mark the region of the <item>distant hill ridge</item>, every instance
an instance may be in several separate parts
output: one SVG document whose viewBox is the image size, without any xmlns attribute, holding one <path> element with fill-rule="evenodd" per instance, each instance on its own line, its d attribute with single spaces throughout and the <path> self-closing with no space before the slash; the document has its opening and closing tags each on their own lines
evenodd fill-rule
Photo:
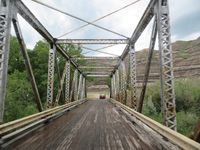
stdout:
<svg viewBox="0 0 200 150">
<path fill-rule="evenodd" d="M 200 73 L 200 37 L 195 40 L 185 41 L 177 41 L 173 43 L 172 44 L 173 55 L 174 75 L 179 78 L 182 77 L 182 78 L 189 77 L 199 77 Z M 145 66 L 148 53 L 148 49 L 144 49 L 140 51 L 138 51 L 136 52 L 137 64 L 137 78 L 138 80 L 142 80 L 142 76 L 144 73 Z M 151 69 L 150 80 L 154 80 L 159 78 L 159 51 L 154 50 L 154 56 L 153 54 Z"/>
</svg>

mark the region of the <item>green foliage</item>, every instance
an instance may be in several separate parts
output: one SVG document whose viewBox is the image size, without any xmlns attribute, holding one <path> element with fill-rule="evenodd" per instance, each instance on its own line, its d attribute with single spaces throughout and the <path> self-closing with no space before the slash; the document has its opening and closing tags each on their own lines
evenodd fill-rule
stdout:
<svg viewBox="0 0 200 150">
<path fill-rule="evenodd" d="M 177 116 L 177 126 L 178 132 L 188 136 L 191 133 L 192 129 L 200 114 L 200 88 L 199 83 L 200 85 L 200 79 L 179 79 L 175 81 L 176 104 Z M 159 82 L 153 84 L 148 86 L 145 98 L 143 113 L 153 119 L 161 123 L 162 122 L 161 118 L 161 108 L 160 89 Z M 153 104 L 149 103 L 149 99 L 151 99 Z M 156 111 L 154 111 L 154 106 L 155 108 Z"/>
<path fill-rule="evenodd" d="M 21 54 L 19 45 L 16 37 L 11 37 L 10 44 L 10 50 L 8 76 L 8 80 L 6 94 L 5 109 L 4 118 L 5 122 L 11 121 L 20 118 L 37 112 L 37 108 L 34 100 L 34 96 L 32 92 L 32 88 L 26 73 L 24 62 L 23 58 Z M 45 106 L 46 100 L 46 96 L 48 69 L 48 58 L 49 44 L 45 41 L 40 39 L 36 44 L 33 50 L 27 50 L 29 55 L 34 74 L 38 87 L 43 106 Z M 81 48 L 73 45 L 67 45 L 66 50 L 70 55 L 76 55 L 81 58 Z M 57 60 L 60 70 L 61 76 L 63 71 L 66 59 L 57 52 Z M 58 78 L 56 70 L 55 69 L 55 73 L 54 92 L 55 92 L 54 97 L 55 97 L 57 92 L 58 82 L 57 78 Z M 73 76 L 72 74 L 71 79 L 72 81 Z"/>
<path fill-rule="evenodd" d="M 48 52 L 49 48 L 48 43 L 47 43 L 44 41 L 38 41 L 35 46 L 33 50 L 31 51 L 29 51 L 29 55 L 35 78 L 38 85 L 39 94 L 40 94 L 42 102 L 44 103 L 46 100 L 46 89 L 47 85 L 48 67 Z"/>
<path fill-rule="evenodd" d="M 23 71 L 25 69 L 25 65 L 24 65 L 22 56 L 20 50 L 19 45 L 17 39 L 17 38 L 12 36 L 10 40 L 10 47 L 9 62 L 8 73 L 10 74 L 14 72 L 16 70 Z"/>
<path fill-rule="evenodd" d="M 192 112 L 197 114 L 200 115 L 200 88 L 199 83 L 200 85 L 200 79 L 180 79 L 175 82 L 176 101 L 176 103 L 177 111 Z"/>
<path fill-rule="evenodd" d="M 190 136 L 191 134 L 191 130 L 192 132 L 193 127 L 197 121 L 198 120 L 198 116 L 196 114 L 189 112 L 188 113 L 182 112 L 178 112 L 177 115 L 177 130 L 178 132 L 184 134 L 182 135 Z"/>
<path fill-rule="evenodd" d="M 154 83 L 156 84 L 150 85 L 148 86 L 146 91 L 145 100 L 146 102 L 150 97 L 152 100 L 152 102 L 156 110 L 156 112 L 161 112 L 161 106 L 160 91 L 160 86 L 159 82 Z"/>
<path fill-rule="evenodd" d="M 26 72 L 24 72 L 14 71 L 13 74 L 12 74 L 8 76 L 7 91 L 5 105 L 5 120 L 6 122 L 9 121 L 29 115 L 34 113 L 37 112 L 36 107 L 34 103 L 33 95 L 32 91 L 31 86 L 27 79 Z"/>
</svg>

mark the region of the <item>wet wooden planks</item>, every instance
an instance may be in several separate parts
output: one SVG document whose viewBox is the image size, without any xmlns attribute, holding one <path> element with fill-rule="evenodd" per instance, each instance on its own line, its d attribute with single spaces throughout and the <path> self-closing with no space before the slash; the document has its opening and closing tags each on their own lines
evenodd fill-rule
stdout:
<svg viewBox="0 0 200 150">
<path fill-rule="evenodd" d="M 95 150 L 128 150 L 141 149 L 146 150 L 150 149 L 154 150 L 159 149 L 173 149 L 167 144 L 161 142 L 162 137 L 152 135 L 142 127 L 137 124 L 132 122 L 128 119 L 126 115 L 108 101 L 106 100 L 91 100 L 66 113 L 66 114 L 43 127 L 29 135 L 14 143 L 6 149 L 31 150 Z"/>
</svg>

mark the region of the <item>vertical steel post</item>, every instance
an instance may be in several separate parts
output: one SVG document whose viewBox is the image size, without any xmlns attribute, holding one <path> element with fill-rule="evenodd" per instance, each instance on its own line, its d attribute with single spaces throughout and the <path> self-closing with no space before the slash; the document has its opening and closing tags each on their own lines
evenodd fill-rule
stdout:
<svg viewBox="0 0 200 150">
<path fill-rule="evenodd" d="M 85 76 L 85 80 L 84 83 L 85 81 L 84 92 L 84 98 L 87 98 L 87 81 Z"/>
<path fill-rule="evenodd" d="M 70 61 L 68 61 L 66 65 L 66 71 L 65 86 L 65 103 L 69 103 L 70 99 Z"/>
<path fill-rule="evenodd" d="M 116 80 L 115 75 L 114 73 L 112 79 L 113 77 L 113 98 L 116 99 Z"/>
<path fill-rule="evenodd" d="M 75 73 L 75 80 L 74 85 L 75 83 L 74 90 L 75 100 L 79 100 L 77 99 L 78 91 L 78 70 L 76 68 Z"/>
<path fill-rule="evenodd" d="M 20 47 L 21 52 L 23 57 L 25 61 L 24 61 L 27 72 L 32 86 L 33 92 L 35 97 L 35 101 L 37 105 L 38 110 L 41 112 L 43 110 L 41 101 L 39 93 L 35 79 L 32 68 L 30 61 L 30 59 L 28 55 L 26 47 L 21 31 L 17 18 L 13 19 L 13 24 L 15 31 Z"/>
<path fill-rule="evenodd" d="M 85 77 L 83 77 L 82 87 L 81 94 L 81 99 L 84 99 L 85 97 Z"/>
<path fill-rule="evenodd" d="M 70 102 L 75 101 L 77 97 L 77 89 L 78 91 L 77 86 L 78 82 L 77 84 L 78 80 L 77 82 L 78 78 L 78 71 L 79 70 L 75 69 L 73 78 L 71 91 L 70 98 Z"/>
<path fill-rule="evenodd" d="M 13 2 L 9 0 L 1 0 L 0 3 L 0 123 L 4 122 L 3 121 L 4 111 L 4 105 L 6 92 L 7 74 L 8 64 L 10 40 L 11 21 L 12 18 Z"/>
<path fill-rule="evenodd" d="M 112 96 L 112 85 L 113 87 L 112 82 L 112 77 L 110 77 L 110 98 L 114 98 Z"/>
<path fill-rule="evenodd" d="M 75 99 L 79 100 L 81 96 L 82 86 L 82 81 L 83 75 L 81 74 L 80 73 L 78 85 L 77 98 Z"/>
<path fill-rule="evenodd" d="M 129 45 L 129 55 L 130 71 L 130 75 L 129 73 L 130 79 L 130 84 L 131 100 L 131 109 L 132 107 L 135 111 L 137 109 L 137 105 L 136 90 L 136 61 L 135 50 L 134 45 L 130 44 L 132 45 Z"/>
<path fill-rule="evenodd" d="M 120 91 L 121 95 L 120 98 L 121 96 L 121 102 L 124 104 L 126 104 L 126 90 L 127 84 L 126 77 L 127 79 L 126 75 L 126 71 L 124 61 L 122 61 L 121 64 L 120 68 L 121 66 L 121 93 Z"/>
<path fill-rule="evenodd" d="M 111 78 L 111 85 L 112 97 L 114 100 L 114 74 Z"/>
<path fill-rule="evenodd" d="M 119 90 L 120 83 L 119 78 L 119 70 L 117 69 L 115 73 L 116 78 L 115 76 L 116 80 L 116 100 L 119 101 L 119 94 L 120 90 L 119 92 L 120 88 Z"/>
<path fill-rule="evenodd" d="M 53 99 L 53 91 L 54 81 L 54 77 L 55 61 L 55 52 L 56 48 L 54 44 L 50 44 L 49 56 L 48 65 L 48 76 L 47 91 L 47 108 L 51 108 L 52 107 Z"/>
<path fill-rule="evenodd" d="M 160 65 L 161 73 L 161 97 L 163 110 L 164 124 L 175 131 L 177 129 L 176 125 L 176 113 L 174 84 L 173 65 L 173 61 L 171 44 L 169 15 L 168 0 L 159 0 L 157 3 L 157 20 L 159 44 L 160 54 L 160 61 L 161 67 Z"/>
</svg>

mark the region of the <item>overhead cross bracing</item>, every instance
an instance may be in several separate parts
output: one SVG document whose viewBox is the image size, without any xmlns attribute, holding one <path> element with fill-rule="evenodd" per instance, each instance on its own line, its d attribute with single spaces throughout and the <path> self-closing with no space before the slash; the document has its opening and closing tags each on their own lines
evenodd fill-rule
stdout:
<svg viewBox="0 0 200 150">
<path fill-rule="evenodd" d="M 56 43 L 59 44 L 128 44 L 129 42 L 129 40 L 127 39 L 56 39 Z"/>
</svg>

